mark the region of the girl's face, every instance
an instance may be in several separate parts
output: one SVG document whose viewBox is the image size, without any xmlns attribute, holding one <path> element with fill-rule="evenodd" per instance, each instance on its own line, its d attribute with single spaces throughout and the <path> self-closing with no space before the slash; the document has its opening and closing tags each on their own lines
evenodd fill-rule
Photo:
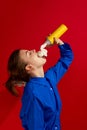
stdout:
<svg viewBox="0 0 87 130">
<path fill-rule="evenodd" d="M 42 57 L 39 57 L 37 54 L 36 50 L 20 50 L 20 57 L 23 61 L 29 65 L 33 66 L 35 68 L 42 67 L 46 62 L 46 58 Z"/>
</svg>

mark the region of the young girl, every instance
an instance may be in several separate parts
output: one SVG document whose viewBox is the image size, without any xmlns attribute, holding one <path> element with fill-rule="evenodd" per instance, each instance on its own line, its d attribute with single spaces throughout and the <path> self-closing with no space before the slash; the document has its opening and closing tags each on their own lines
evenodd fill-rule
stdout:
<svg viewBox="0 0 87 130">
<path fill-rule="evenodd" d="M 73 59 L 73 55 L 72 51 L 70 47 L 67 43 L 65 43 L 59 39 L 55 39 L 55 43 L 59 45 L 58 46 L 60 51 L 60 58 L 55 66 L 51 67 L 46 73 L 44 73 L 43 66 L 46 62 L 46 58 L 38 56 L 36 51 L 34 50 L 15 50 L 11 55 L 8 62 L 8 70 L 10 75 L 8 81 L 6 82 L 6 86 L 7 88 L 12 94 L 17 95 L 17 92 L 15 88 L 15 82 L 19 81 L 23 81 L 26 82 L 26 83 L 23 94 L 22 101 L 22 106 L 20 114 L 21 122 L 22 120 L 22 125 L 25 129 L 26 130 L 60 130 L 60 119 L 61 103 L 57 88 L 57 85 L 60 80 L 67 70 Z"/>
</svg>

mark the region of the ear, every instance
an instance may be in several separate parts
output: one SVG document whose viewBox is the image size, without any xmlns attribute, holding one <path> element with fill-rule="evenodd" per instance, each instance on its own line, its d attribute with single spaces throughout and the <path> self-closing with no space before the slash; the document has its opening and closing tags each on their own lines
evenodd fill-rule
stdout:
<svg viewBox="0 0 87 130">
<path fill-rule="evenodd" d="M 27 66 L 26 64 L 25 70 L 29 72 L 32 70 L 32 66 L 33 65 L 29 64 Z"/>
</svg>

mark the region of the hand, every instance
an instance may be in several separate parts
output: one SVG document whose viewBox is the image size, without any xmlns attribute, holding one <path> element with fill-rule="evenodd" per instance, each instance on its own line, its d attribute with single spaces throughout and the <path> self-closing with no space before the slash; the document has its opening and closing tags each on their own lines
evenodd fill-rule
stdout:
<svg viewBox="0 0 87 130">
<path fill-rule="evenodd" d="M 64 43 L 61 39 L 55 38 L 54 39 L 54 43 L 52 45 L 49 40 L 47 40 L 41 45 L 40 50 L 44 49 L 46 47 L 54 45 L 55 43 L 61 45 L 65 44 Z"/>
<path fill-rule="evenodd" d="M 55 38 L 54 39 L 54 43 L 61 45 L 65 44 L 64 43 L 61 39 Z"/>
</svg>

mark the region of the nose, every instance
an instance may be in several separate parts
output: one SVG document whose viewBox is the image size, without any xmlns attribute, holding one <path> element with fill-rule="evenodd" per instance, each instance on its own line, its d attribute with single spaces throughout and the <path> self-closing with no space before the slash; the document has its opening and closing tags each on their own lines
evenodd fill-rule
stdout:
<svg viewBox="0 0 87 130">
<path fill-rule="evenodd" d="M 33 51 L 34 52 L 36 52 L 35 48 Z"/>
<path fill-rule="evenodd" d="M 34 49 L 31 51 L 34 53 L 37 51 Z"/>
</svg>

